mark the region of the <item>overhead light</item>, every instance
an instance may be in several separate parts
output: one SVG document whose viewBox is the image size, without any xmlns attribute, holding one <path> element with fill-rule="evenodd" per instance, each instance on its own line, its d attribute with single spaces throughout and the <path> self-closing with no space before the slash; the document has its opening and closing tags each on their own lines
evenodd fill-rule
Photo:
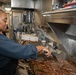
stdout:
<svg viewBox="0 0 76 75">
<path fill-rule="evenodd" d="M 11 11 L 11 7 L 8 3 L 6 6 L 5 4 L 5 10 L 7 11 Z"/>
<path fill-rule="evenodd" d="M 48 14 L 43 14 L 44 18 L 46 16 L 52 16 Z"/>
<path fill-rule="evenodd" d="M 11 11 L 11 8 L 5 8 L 6 11 Z"/>
</svg>

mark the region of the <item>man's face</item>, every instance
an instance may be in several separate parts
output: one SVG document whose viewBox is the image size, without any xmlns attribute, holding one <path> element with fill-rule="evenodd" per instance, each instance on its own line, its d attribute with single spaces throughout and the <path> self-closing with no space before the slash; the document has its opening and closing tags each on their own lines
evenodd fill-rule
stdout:
<svg viewBox="0 0 76 75">
<path fill-rule="evenodd" d="M 5 31 L 7 27 L 8 23 L 7 25 L 7 17 L 6 13 L 2 13 L 0 16 L 0 31 Z"/>
</svg>

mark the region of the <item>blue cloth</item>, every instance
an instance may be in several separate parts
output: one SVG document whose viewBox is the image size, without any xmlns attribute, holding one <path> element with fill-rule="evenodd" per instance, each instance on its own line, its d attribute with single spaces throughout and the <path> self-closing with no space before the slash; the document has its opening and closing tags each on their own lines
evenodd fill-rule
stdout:
<svg viewBox="0 0 76 75">
<path fill-rule="evenodd" d="M 23 45 L 23 46 L 9 39 L 5 36 L 1 34 L 0 35 L 0 68 L 1 68 L 8 64 L 9 61 L 13 59 L 24 59 L 33 58 L 31 59 L 37 58 L 37 50 L 36 46 L 35 46 L 31 44 Z"/>
</svg>

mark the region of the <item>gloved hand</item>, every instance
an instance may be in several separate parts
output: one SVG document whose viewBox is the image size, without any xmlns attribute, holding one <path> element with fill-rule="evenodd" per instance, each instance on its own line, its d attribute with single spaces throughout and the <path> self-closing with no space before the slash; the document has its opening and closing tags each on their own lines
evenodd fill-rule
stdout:
<svg viewBox="0 0 76 75">
<path fill-rule="evenodd" d="M 47 50 L 49 49 L 43 46 L 37 46 L 38 53 L 39 52 L 40 52 L 44 53 L 47 57 L 51 56 L 51 51 Z"/>
<path fill-rule="evenodd" d="M 51 54 L 51 50 L 50 52 L 47 48 L 45 48 L 44 47 L 43 52 L 47 57 L 53 56 Z"/>
</svg>

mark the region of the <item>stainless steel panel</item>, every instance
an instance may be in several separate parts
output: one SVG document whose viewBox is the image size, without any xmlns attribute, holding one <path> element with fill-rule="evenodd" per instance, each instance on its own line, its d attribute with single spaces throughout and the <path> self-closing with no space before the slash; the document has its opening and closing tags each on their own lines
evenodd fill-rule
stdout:
<svg viewBox="0 0 76 75">
<path fill-rule="evenodd" d="M 70 26 L 67 31 L 66 34 L 67 34 L 71 35 L 76 36 L 76 25 L 70 25 Z"/>
<path fill-rule="evenodd" d="M 34 4 L 33 0 L 11 0 L 11 7 L 14 8 L 30 8 L 34 9 Z"/>
</svg>

